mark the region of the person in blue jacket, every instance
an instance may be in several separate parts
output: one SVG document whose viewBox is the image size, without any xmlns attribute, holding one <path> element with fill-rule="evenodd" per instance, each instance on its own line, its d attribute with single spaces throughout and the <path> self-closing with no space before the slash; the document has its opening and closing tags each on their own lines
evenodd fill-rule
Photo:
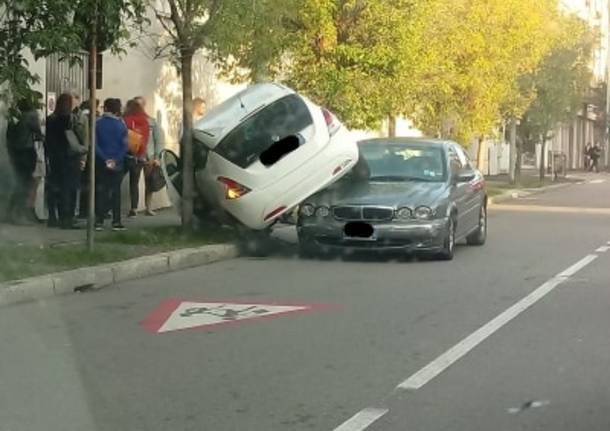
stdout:
<svg viewBox="0 0 610 431">
<path fill-rule="evenodd" d="M 112 212 L 112 230 L 117 231 L 126 230 L 121 221 L 121 185 L 124 175 L 124 165 L 128 150 L 128 133 L 127 128 L 121 117 L 122 106 L 119 99 L 111 98 L 104 101 L 104 114 L 96 122 L 96 223 L 95 228 L 99 231 L 104 229 L 104 220 L 110 211 Z"/>
</svg>

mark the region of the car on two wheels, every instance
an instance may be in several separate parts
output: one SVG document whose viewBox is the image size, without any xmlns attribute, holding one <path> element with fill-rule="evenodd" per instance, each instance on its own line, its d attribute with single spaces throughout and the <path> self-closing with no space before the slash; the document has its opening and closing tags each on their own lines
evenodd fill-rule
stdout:
<svg viewBox="0 0 610 431">
<path fill-rule="evenodd" d="M 236 226 L 247 236 L 266 235 L 279 218 L 308 197 L 331 184 L 349 172 L 358 160 L 358 146 L 346 128 L 330 111 L 315 104 L 305 97 L 280 84 L 266 83 L 251 86 L 220 104 L 194 125 L 193 155 L 196 193 L 195 204 L 198 217 Z M 162 167 L 173 204 L 179 205 L 182 189 L 182 162 L 174 152 L 166 150 L 161 155 Z"/>
</svg>

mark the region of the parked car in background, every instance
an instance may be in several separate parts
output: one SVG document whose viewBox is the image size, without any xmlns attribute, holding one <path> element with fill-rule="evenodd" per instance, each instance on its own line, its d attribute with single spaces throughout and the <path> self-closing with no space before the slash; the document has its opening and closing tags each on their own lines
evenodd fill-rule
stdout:
<svg viewBox="0 0 610 431">
<path fill-rule="evenodd" d="M 443 259 L 453 259 L 456 242 L 465 239 L 471 245 L 484 245 L 487 235 L 487 197 L 483 175 L 473 167 L 464 149 L 454 142 L 432 139 L 390 138 L 368 140 L 359 143 L 360 160 L 350 174 L 330 187 L 312 196 L 301 205 L 297 224 L 300 252 L 308 257 L 322 251 L 351 249 L 400 250 L 430 254 Z"/>
<path fill-rule="evenodd" d="M 358 160 L 358 148 L 345 127 L 331 112 L 290 89 L 274 82 L 249 87 L 212 110 L 194 126 L 194 158 L 195 180 L 197 190 L 196 205 L 199 215 L 210 216 L 241 225 L 255 231 L 265 231 L 282 215 L 319 190 L 326 187 L 350 171 Z M 178 204 L 181 190 L 181 164 L 177 154 L 166 150 L 162 156 L 162 164 L 174 203 Z"/>
</svg>

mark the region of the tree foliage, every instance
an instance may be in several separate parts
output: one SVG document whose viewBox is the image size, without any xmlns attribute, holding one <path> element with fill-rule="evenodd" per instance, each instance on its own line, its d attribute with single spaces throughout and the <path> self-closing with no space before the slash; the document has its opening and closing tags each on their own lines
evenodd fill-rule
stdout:
<svg viewBox="0 0 610 431">
<path fill-rule="evenodd" d="M 592 81 L 590 66 L 591 57 L 594 46 L 594 35 L 584 22 L 572 17 L 564 17 L 561 37 L 558 44 L 544 60 L 538 69 L 533 73 L 523 76 L 520 81 L 522 92 L 533 96 L 532 102 L 522 116 L 519 132 L 521 139 L 530 145 L 540 143 L 550 137 L 549 134 L 557 124 L 574 116 L 578 110 L 582 108 L 584 98 Z"/>
<path fill-rule="evenodd" d="M 377 127 L 381 121 L 390 114 L 405 112 L 405 94 L 411 83 L 407 78 L 418 65 L 413 58 L 413 48 L 421 39 L 422 16 L 424 9 L 417 5 L 429 2 L 420 0 L 305 0 L 299 9 L 296 30 L 288 56 L 284 57 L 281 65 L 282 77 L 287 83 L 335 111 L 350 127 L 365 128 Z"/>
<path fill-rule="evenodd" d="M 26 97 L 33 97 L 31 87 L 41 79 L 30 71 L 25 51 L 29 49 L 36 59 L 55 53 L 63 54 L 68 62 L 73 55 L 87 49 L 93 17 L 98 19 L 98 32 L 101 49 L 111 48 L 116 52 L 120 50 L 120 42 L 129 38 L 128 25 L 143 24 L 146 4 L 145 0 L 0 0 L 0 85 L 4 85 L 5 91 L 0 94 L 3 99 L 13 106 L 17 100 Z"/>
<path fill-rule="evenodd" d="M 438 2 L 429 25 L 424 50 L 432 60 L 429 67 L 421 77 L 423 91 L 415 96 L 422 101 L 415 111 L 416 124 L 429 133 L 456 138 L 467 145 L 473 137 L 489 134 L 496 125 L 505 110 L 518 110 L 527 105 L 528 100 L 516 98 L 519 77 L 534 70 L 552 46 L 554 37 L 552 29 L 556 22 L 557 6 L 555 0 L 539 0 L 528 2 L 517 0 L 450 0 Z"/>
</svg>

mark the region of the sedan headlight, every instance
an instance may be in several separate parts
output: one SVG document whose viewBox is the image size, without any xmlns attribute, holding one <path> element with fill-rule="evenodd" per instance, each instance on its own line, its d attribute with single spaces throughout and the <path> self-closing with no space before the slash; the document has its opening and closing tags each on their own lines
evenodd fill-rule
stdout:
<svg viewBox="0 0 610 431">
<path fill-rule="evenodd" d="M 424 206 L 419 206 L 421 207 L 416 208 L 413 214 L 416 219 L 423 220 L 429 220 L 433 218 L 434 213 L 432 209 L 428 207 Z"/>
<path fill-rule="evenodd" d="M 412 210 L 411 209 L 406 207 L 401 207 L 403 208 L 399 208 L 396 212 L 396 218 L 403 220 L 407 220 L 412 218 L 413 214 Z"/>
<path fill-rule="evenodd" d="M 300 214 L 306 217 L 310 217 L 314 215 L 316 211 L 315 207 L 313 205 L 309 204 L 305 204 L 300 207 Z"/>
<path fill-rule="evenodd" d="M 324 218 L 329 216 L 330 214 L 330 210 L 328 207 L 324 206 L 321 206 L 316 209 L 315 214 L 317 217 Z"/>
</svg>

